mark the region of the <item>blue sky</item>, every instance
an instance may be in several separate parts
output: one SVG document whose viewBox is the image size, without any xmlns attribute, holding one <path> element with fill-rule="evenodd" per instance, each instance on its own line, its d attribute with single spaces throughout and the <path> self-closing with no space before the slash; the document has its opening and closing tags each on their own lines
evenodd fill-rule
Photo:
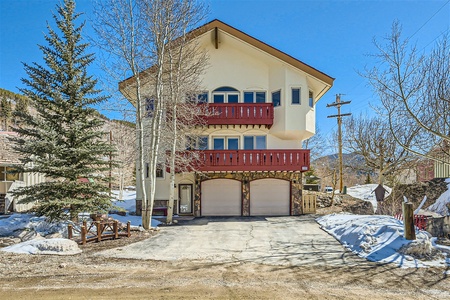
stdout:
<svg viewBox="0 0 450 300">
<path fill-rule="evenodd" d="M 366 66 L 372 66 L 377 63 L 368 54 L 375 52 L 373 38 L 380 40 L 390 32 L 393 20 L 397 20 L 402 24 L 404 37 L 411 37 L 423 51 L 428 51 L 439 36 L 450 30 L 450 0 L 388 0 L 366 1 L 330 0 L 258 0 L 209 0 L 210 11 L 209 20 L 218 19 L 320 70 L 336 79 L 333 87 L 317 104 L 317 125 L 323 134 L 327 135 L 336 129 L 336 119 L 327 119 L 327 115 L 337 113 L 335 108 L 326 108 L 326 104 L 334 102 L 336 94 L 346 94 L 341 98 L 353 102 L 343 107 L 342 111 L 357 114 L 370 112 L 370 105 L 377 105 L 378 101 L 364 79 L 356 73 Z M 20 79 L 25 76 L 21 62 L 29 63 L 34 62 L 42 63 L 42 54 L 36 44 L 45 45 L 46 21 L 52 22 L 52 12 L 59 0 L 0 0 L 0 87 L 15 92 L 22 86 Z M 93 8 L 90 0 L 77 0 L 77 11 L 85 13 L 88 28 Z M 93 66 L 90 70 L 94 75 L 102 76 L 102 70 L 97 66 Z M 86 28 L 86 34 L 93 34 L 92 29 Z"/>
</svg>

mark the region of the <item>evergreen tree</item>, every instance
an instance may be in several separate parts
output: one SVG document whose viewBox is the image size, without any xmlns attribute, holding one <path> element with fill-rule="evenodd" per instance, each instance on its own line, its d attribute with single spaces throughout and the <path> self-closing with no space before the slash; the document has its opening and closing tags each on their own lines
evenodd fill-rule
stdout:
<svg viewBox="0 0 450 300">
<path fill-rule="evenodd" d="M 12 108 L 11 103 L 6 97 L 2 97 L 0 104 L 0 116 L 4 121 L 4 130 L 6 130 L 7 131 L 9 126 L 8 124 L 12 114 Z"/>
<path fill-rule="evenodd" d="M 78 26 L 74 23 L 81 14 L 75 12 L 75 1 L 65 0 L 63 5 L 57 5 L 57 14 L 52 15 L 60 32 L 60 36 L 47 24 L 49 33 L 45 36 L 48 46 L 39 46 L 43 53 L 45 67 L 36 63 L 23 65 L 29 78 L 21 80 L 27 87 L 20 91 L 29 98 L 37 113 L 33 116 L 28 111 L 15 111 L 15 115 L 20 119 L 20 125 L 15 130 L 19 133 L 19 137 L 14 139 L 17 145 L 15 149 L 22 154 L 21 165 L 16 166 L 18 172 L 40 173 L 46 175 L 46 182 L 19 189 L 14 195 L 23 197 L 20 201 L 25 203 L 38 201 L 35 210 L 37 214 L 46 216 L 53 220 L 68 219 L 76 219 L 78 212 L 103 212 L 110 208 L 111 202 L 102 172 L 108 170 L 109 164 L 107 158 L 112 150 L 106 139 L 107 135 L 101 131 L 102 121 L 91 106 L 106 100 L 95 87 L 97 81 L 87 74 L 87 68 L 94 60 L 93 54 L 84 54 L 88 44 L 84 43 L 81 35 L 84 23 Z M 94 183 L 81 183 L 80 178 L 94 178 Z"/>
</svg>

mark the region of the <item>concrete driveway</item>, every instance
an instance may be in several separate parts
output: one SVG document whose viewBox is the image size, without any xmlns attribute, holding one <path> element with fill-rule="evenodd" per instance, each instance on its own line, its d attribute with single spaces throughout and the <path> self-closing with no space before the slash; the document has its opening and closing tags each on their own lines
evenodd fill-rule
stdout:
<svg viewBox="0 0 450 300">
<path fill-rule="evenodd" d="M 123 247 L 100 252 L 98 255 L 121 258 L 146 259 L 168 261 L 179 261 L 184 260 L 213 263 L 249 262 L 273 265 L 299 266 L 304 265 L 359 265 L 367 262 L 348 251 L 331 236 L 322 230 L 311 215 L 295 217 L 251 217 L 233 218 L 217 217 L 202 218 L 184 222 L 180 225 L 168 227 L 162 227 L 159 234 L 149 239 Z"/>
</svg>

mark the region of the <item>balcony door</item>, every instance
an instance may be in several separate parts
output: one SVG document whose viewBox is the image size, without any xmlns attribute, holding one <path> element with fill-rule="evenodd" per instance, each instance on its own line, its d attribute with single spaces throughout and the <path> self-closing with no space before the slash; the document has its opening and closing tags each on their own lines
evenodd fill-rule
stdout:
<svg viewBox="0 0 450 300">
<path fill-rule="evenodd" d="M 214 150 L 239 150 L 239 137 L 217 137 L 213 138 L 213 144 Z"/>
</svg>

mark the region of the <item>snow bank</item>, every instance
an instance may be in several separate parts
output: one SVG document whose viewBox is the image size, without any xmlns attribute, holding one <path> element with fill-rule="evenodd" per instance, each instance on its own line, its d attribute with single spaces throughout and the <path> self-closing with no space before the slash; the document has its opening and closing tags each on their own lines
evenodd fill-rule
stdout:
<svg viewBox="0 0 450 300">
<path fill-rule="evenodd" d="M 42 236 L 44 236 L 58 232 L 62 234 L 67 234 L 67 223 L 51 223 L 47 222 L 45 217 L 38 217 L 32 214 L 13 214 L 7 218 L 0 219 L 0 237 L 15 236 L 16 232 L 22 230 L 27 230 L 34 231 L 38 233 Z"/>
<path fill-rule="evenodd" d="M 437 255 L 440 253 L 430 240 L 430 235 L 424 231 L 416 231 L 417 240 L 413 242 L 405 239 L 403 236 L 403 223 L 390 216 L 371 216 L 340 214 L 333 214 L 318 218 L 316 221 L 322 226 L 322 228 L 333 236 L 347 248 L 359 256 L 378 263 L 394 263 L 402 267 L 414 267 L 441 266 L 450 265 L 450 260 L 444 258 L 446 254 Z M 450 251 L 450 247 L 439 246 L 446 248 Z"/>
<path fill-rule="evenodd" d="M 379 184 L 367 184 L 363 185 L 358 185 L 353 187 L 349 187 L 347 190 L 347 194 L 355 198 L 371 202 L 373 206 L 375 212 L 377 208 L 377 202 L 374 190 L 375 190 L 378 185 Z M 391 188 L 387 186 L 383 186 L 387 191 L 385 196 L 387 197 L 391 192 Z"/>
<path fill-rule="evenodd" d="M 0 249 L 0 251 L 16 253 L 27 254 L 57 255 L 71 255 L 78 254 L 82 252 L 79 248 L 77 243 L 71 240 L 60 238 L 53 238 L 55 239 L 32 240 L 10 246 Z"/>
<path fill-rule="evenodd" d="M 441 215 L 445 216 L 449 214 L 449 209 L 447 208 L 447 204 L 450 203 L 450 178 L 447 178 L 445 182 L 448 183 L 447 188 L 448 186 L 448 190 L 441 195 L 436 201 L 436 202 L 427 208 L 427 210 L 438 213 Z"/>
</svg>

